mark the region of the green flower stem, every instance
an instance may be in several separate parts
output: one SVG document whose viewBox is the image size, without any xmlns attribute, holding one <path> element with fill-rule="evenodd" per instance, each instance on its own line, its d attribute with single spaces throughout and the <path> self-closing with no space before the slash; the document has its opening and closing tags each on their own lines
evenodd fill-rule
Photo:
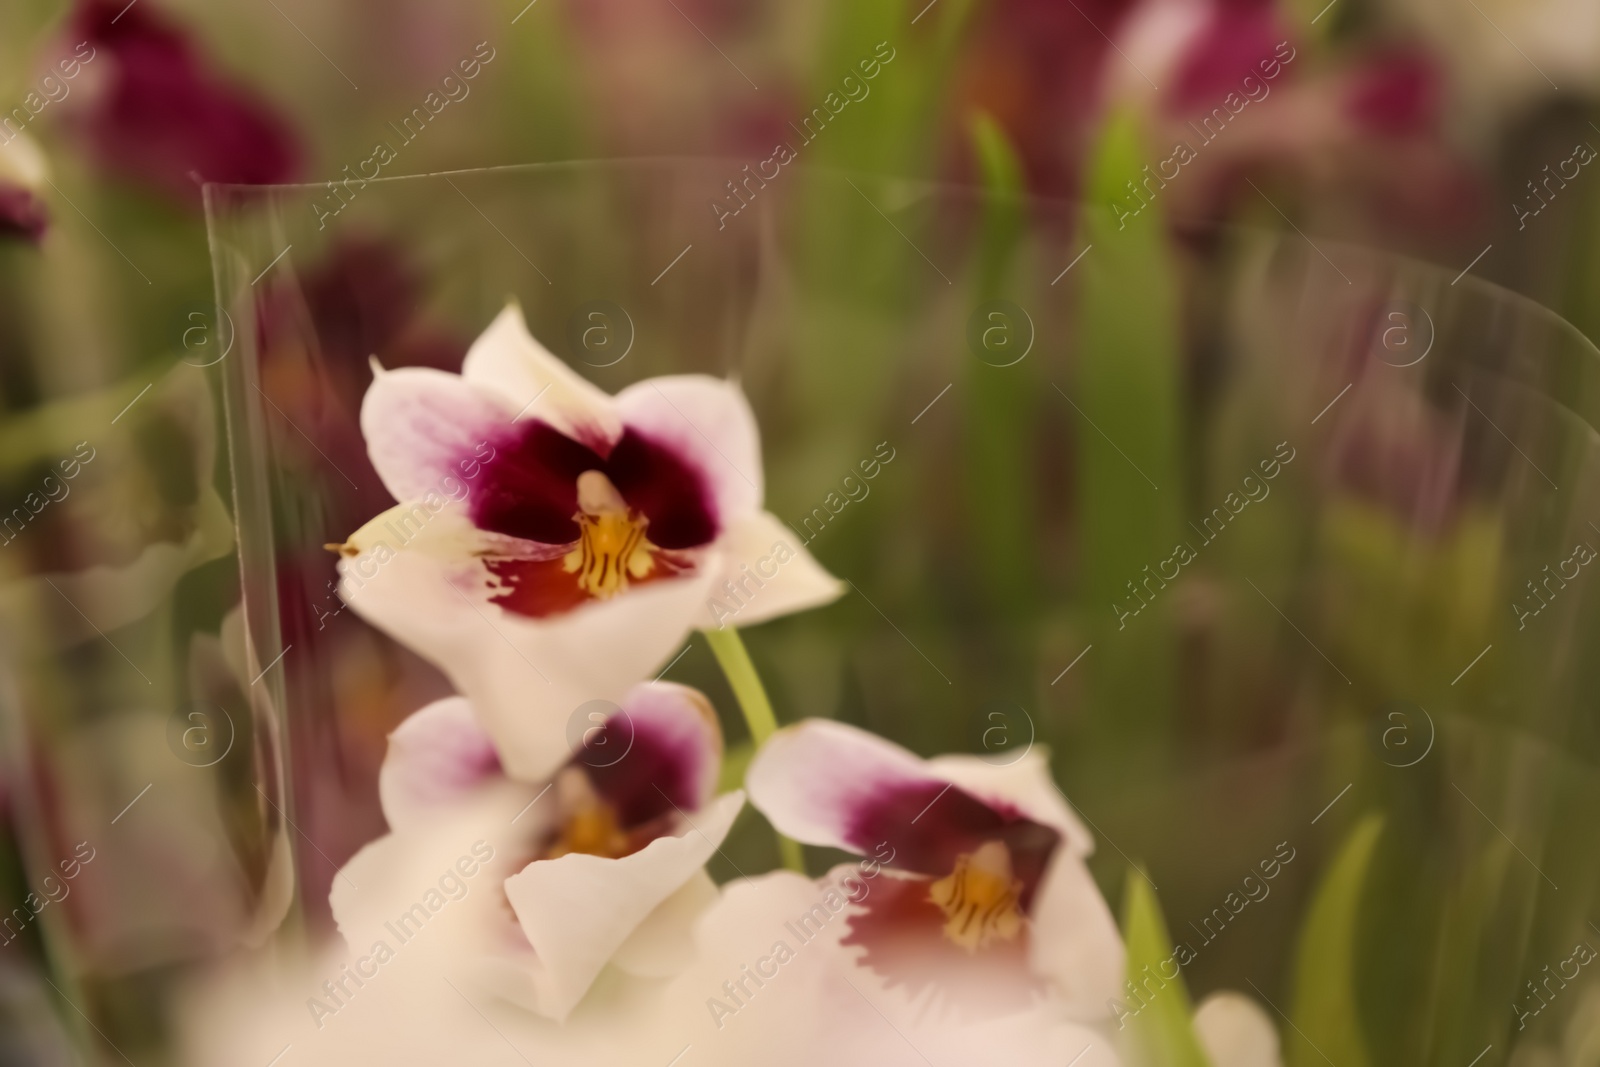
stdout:
<svg viewBox="0 0 1600 1067">
<path fill-rule="evenodd" d="M 737 630 L 733 628 L 702 631 L 738 702 L 751 735 L 753 748 L 758 750 L 777 729 L 777 719 L 758 673 Z M 777 833 L 779 851 L 785 868 L 805 874 L 803 855 L 799 843 Z"/>
</svg>

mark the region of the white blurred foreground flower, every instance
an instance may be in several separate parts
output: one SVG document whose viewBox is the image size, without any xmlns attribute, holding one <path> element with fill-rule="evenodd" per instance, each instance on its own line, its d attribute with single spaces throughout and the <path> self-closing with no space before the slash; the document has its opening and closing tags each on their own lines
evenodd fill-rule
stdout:
<svg viewBox="0 0 1600 1067">
<path fill-rule="evenodd" d="M 717 599 L 737 590 L 741 626 L 828 602 L 841 591 L 782 523 L 764 510 L 758 427 L 740 389 L 733 383 L 696 375 L 647 379 L 611 397 L 577 375 L 529 335 L 519 310 L 512 305 L 473 343 L 460 376 L 421 367 L 379 372 L 363 403 L 361 422 L 372 462 L 400 506 L 376 517 L 341 546 L 341 594 L 364 618 L 436 663 L 474 704 L 512 772 L 529 779 L 546 776 L 563 757 L 562 728 L 575 709 L 589 700 L 612 699 L 662 665 L 693 628 L 718 627 Z"/>
<path fill-rule="evenodd" d="M 1236 992 L 1225 991 L 1211 994 L 1196 1009 L 1193 1021 L 1195 1032 L 1207 1056 L 1216 1067 L 1281 1067 L 1280 1041 L 1275 1028 L 1263 1009 L 1250 997 Z"/>
<path fill-rule="evenodd" d="M 659 1000 L 654 1017 L 639 1024 L 654 1036 L 653 1051 L 667 1060 L 688 1046 L 696 1064 L 763 1065 L 870 1064 L 874 1067 L 925 1067 L 929 1064 L 1004 1064 L 1009 1067 L 1119 1067 L 1115 1038 L 1107 1029 L 1072 1021 L 1054 996 L 1020 995 L 1001 1003 L 994 997 L 977 1014 L 953 1004 L 933 985 L 918 994 L 890 984 L 863 962 L 849 929 L 880 893 L 891 908 L 898 899 L 897 875 L 869 859 L 839 868 L 817 882 L 789 872 L 775 872 L 727 885 L 719 902 L 696 922 L 696 959 L 690 968 L 674 978 Z M 951 976 L 946 972 L 926 975 L 933 984 Z"/>
<path fill-rule="evenodd" d="M 336 877 L 330 903 L 359 973 L 380 974 L 389 957 L 405 954 L 427 959 L 466 990 L 497 996 L 558 1021 L 567 1017 L 608 964 L 642 977 L 666 976 L 687 964 L 689 919 L 716 897 L 703 865 L 719 846 L 743 803 L 742 794 L 714 795 L 722 744 L 712 709 L 696 691 L 664 682 L 637 686 L 547 785 L 534 785 L 509 779 L 463 698 L 444 699 L 417 712 L 394 733 L 379 788 L 392 833 L 365 847 Z M 342 985 L 307 1004 L 317 1022 L 340 1012 Z"/>
</svg>

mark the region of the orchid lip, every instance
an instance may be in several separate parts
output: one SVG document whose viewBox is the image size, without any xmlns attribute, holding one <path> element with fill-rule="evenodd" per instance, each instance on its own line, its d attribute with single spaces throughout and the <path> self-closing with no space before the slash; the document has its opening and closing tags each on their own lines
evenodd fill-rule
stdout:
<svg viewBox="0 0 1600 1067">
<path fill-rule="evenodd" d="M 477 528 L 541 545 L 572 546 L 559 557 L 559 566 L 536 561 L 492 559 L 486 563 L 503 588 L 493 602 L 518 614 L 540 617 L 565 612 L 592 600 L 607 600 L 627 591 L 632 585 L 678 574 L 694 566 L 690 553 L 713 542 L 721 531 L 702 473 L 670 448 L 628 428 L 604 455 L 534 419 L 497 443 L 492 458 L 482 464 L 481 483 L 468 507 Z"/>
<path fill-rule="evenodd" d="M 581 746 L 552 782 L 558 808 L 552 827 L 536 845 L 537 859 L 551 859 L 576 852 L 616 859 L 635 853 L 657 838 L 677 832 L 686 817 L 684 813 L 699 810 L 707 798 L 708 742 L 715 743 L 714 715 L 708 703 L 695 691 L 680 687 L 657 694 L 649 690 L 629 702 L 633 710 L 619 709 L 594 731 L 585 735 Z M 666 701 L 686 701 L 694 711 L 686 716 L 681 709 L 666 715 L 644 702 L 652 697 Z M 593 756 L 623 750 L 619 759 Z"/>
</svg>

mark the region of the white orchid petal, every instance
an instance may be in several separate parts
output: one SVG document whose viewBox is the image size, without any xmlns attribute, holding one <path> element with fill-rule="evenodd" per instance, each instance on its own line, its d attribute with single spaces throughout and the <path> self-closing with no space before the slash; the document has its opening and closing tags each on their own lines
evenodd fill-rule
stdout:
<svg viewBox="0 0 1600 1067">
<path fill-rule="evenodd" d="M 689 1043 L 709 1053 L 712 1063 L 798 1065 L 883 1062 L 849 1046 L 853 1037 L 865 1037 L 866 1048 L 875 1053 L 880 1035 L 868 1025 L 874 1019 L 879 1031 L 891 1033 L 846 980 L 860 977 L 828 928 L 804 941 L 787 926 L 818 902 L 821 891 L 816 883 L 792 872 L 776 871 L 733 882 L 723 888 L 720 899 L 701 916 L 694 930 L 695 959 L 689 968 L 674 978 L 663 992 L 660 1010 L 649 1024 L 678 1049 Z"/>
<path fill-rule="evenodd" d="M 544 832 L 540 821 L 550 814 L 536 805 L 513 824 L 512 820 L 537 792 L 530 786 L 504 781 L 430 819 L 426 824 L 385 835 L 362 848 L 335 876 L 329 900 L 337 926 L 352 951 L 364 955 L 380 940 L 394 952 L 412 956 L 425 955 L 453 966 L 516 950 L 515 933 L 499 896 L 499 886 L 515 871 L 527 840 Z"/>
<path fill-rule="evenodd" d="M 703 630 L 728 626 L 748 627 L 780 616 L 828 604 L 844 593 L 845 585 L 824 570 L 804 546 L 804 541 L 770 512 L 757 511 L 731 523 L 720 539 L 722 570 L 712 585 L 706 612 L 697 625 Z"/>
<path fill-rule="evenodd" d="M 457 375 L 429 368 L 405 368 L 377 373 L 362 402 L 360 424 L 370 460 L 390 494 L 399 501 L 420 501 L 432 495 L 441 501 L 464 485 L 470 492 L 471 480 L 480 469 L 474 465 L 493 455 L 493 442 L 508 435 L 516 410 L 503 398 L 473 385 Z"/>
<path fill-rule="evenodd" d="M 627 387 L 614 398 L 625 426 L 682 457 L 703 474 L 714 501 L 717 520 L 723 528 L 762 506 L 764 482 L 759 431 L 745 394 L 736 383 L 702 375 L 653 377 Z"/>
<path fill-rule="evenodd" d="M 378 785 L 381 807 L 392 831 L 430 820 L 473 794 L 479 788 L 504 776 L 492 741 L 478 722 L 469 701 L 460 696 L 435 701 L 412 714 L 390 734 L 387 754 L 380 772 Z"/>
<path fill-rule="evenodd" d="M 691 876 L 687 882 L 655 908 L 618 949 L 611 961 L 614 966 L 639 977 L 656 978 L 670 977 L 684 969 L 694 958 L 693 923 L 718 900 L 717 886 L 703 870 Z"/>
<path fill-rule="evenodd" d="M 511 416 L 519 421 L 537 419 L 604 454 L 622 433 L 622 422 L 613 398 L 589 382 L 544 347 L 529 332 L 520 308 L 510 303 L 467 351 L 461 375 L 471 385 L 498 393 L 509 404 Z"/>
<path fill-rule="evenodd" d="M 1066 849 L 1056 850 L 1034 901 L 1029 949 L 1030 964 L 1034 972 L 1052 981 L 1061 1000 L 1075 1019 L 1094 1020 L 1105 1017 L 1107 1001 L 1119 995 L 1124 975 L 1126 953 L 1116 922 L 1083 860 Z"/>
<path fill-rule="evenodd" d="M 1211 1063 L 1228 1067 L 1281 1067 L 1280 1038 L 1270 1017 L 1251 997 L 1236 992 L 1222 991 L 1208 996 L 1198 1007 L 1193 1020 L 1196 1034 Z"/>
<path fill-rule="evenodd" d="M 681 834 L 657 838 L 638 852 L 616 860 L 578 853 L 532 863 L 505 882 L 505 892 L 541 965 L 535 977 L 540 999 L 535 1009 L 554 1019 L 565 1019 L 588 990 L 595 977 L 652 911 L 699 871 L 720 846 L 744 802 L 742 792 L 725 795 L 706 810 L 687 816 Z"/>
</svg>

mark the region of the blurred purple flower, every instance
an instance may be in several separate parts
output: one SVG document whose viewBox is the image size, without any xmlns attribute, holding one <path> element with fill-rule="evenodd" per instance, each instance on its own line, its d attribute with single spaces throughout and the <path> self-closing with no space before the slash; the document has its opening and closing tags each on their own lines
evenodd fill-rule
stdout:
<svg viewBox="0 0 1600 1067">
<path fill-rule="evenodd" d="M 48 217 L 43 204 L 34 193 L 22 187 L 6 183 L 0 183 L 0 234 L 22 237 L 36 244 L 41 241 L 47 227 Z"/>
<path fill-rule="evenodd" d="M 1326 220 L 1322 224 L 1391 241 L 1399 234 L 1453 240 L 1467 230 L 1482 197 L 1470 164 L 1448 145 L 1441 123 L 1444 83 L 1436 62 L 1418 46 L 1393 45 L 1347 54 L 1322 54 L 1319 43 L 1303 39 L 1280 5 L 1258 0 L 1145 0 L 1116 35 L 1127 62 L 1106 69 L 1106 100 L 1131 102 L 1148 116 L 1151 146 L 1188 145 L 1189 155 L 1164 164 L 1162 200 L 1169 217 L 1202 234 L 1241 203 L 1259 204 L 1259 195 L 1246 181 L 1287 183 Z"/>
<path fill-rule="evenodd" d="M 1292 39 L 1294 35 L 1278 16 L 1271 3 L 1250 2 L 1217 3 L 1206 15 L 1200 28 L 1185 43 L 1176 63 L 1176 78 L 1168 93 L 1168 107 L 1172 112 L 1185 114 L 1214 106 L 1231 92 L 1237 92 L 1246 77 L 1260 78 L 1258 64 L 1265 58 L 1272 57 L 1279 42 Z"/>
<path fill-rule="evenodd" d="M 1099 108 L 1103 67 L 1110 52 L 1109 35 L 1115 36 L 1136 0 L 1078 0 L 1072 5 L 1053 0 L 1000 0 L 985 13 L 961 81 L 959 115 L 977 109 L 991 114 L 1013 142 L 1022 158 L 1031 190 L 1046 195 L 1070 195 L 1076 190 L 1078 173 Z"/>
<path fill-rule="evenodd" d="M 43 154 L 30 136 L 20 133 L 0 142 L 0 236 L 20 237 L 36 244 L 42 240 L 48 224 L 48 212 L 37 191 L 46 180 L 47 168 Z"/>
<path fill-rule="evenodd" d="M 101 70 L 90 100 L 76 112 L 76 129 L 98 161 L 110 171 L 191 205 L 198 204 L 198 181 L 267 185 L 292 180 L 299 173 L 301 150 L 290 126 L 257 97 L 212 69 L 186 33 L 157 13 L 151 0 L 128 6 L 118 0 L 80 0 L 70 32 L 100 52 L 110 71 Z"/>
</svg>

